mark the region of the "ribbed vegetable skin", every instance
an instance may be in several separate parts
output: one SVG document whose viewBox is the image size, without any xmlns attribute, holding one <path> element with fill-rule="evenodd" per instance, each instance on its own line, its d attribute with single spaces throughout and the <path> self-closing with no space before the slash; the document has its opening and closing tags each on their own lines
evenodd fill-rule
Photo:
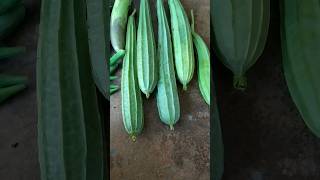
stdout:
<svg viewBox="0 0 320 180">
<path fill-rule="evenodd" d="M 149 4 L 149 0 L 141 0 L 140 3 L 139 17 L 139 21 L 137 33 L 137 58 L 138 78 L 140 90 L 145 94 L 147 98 L 148 98 L 155 88 L 158 80 L 158 70 L 159 66 L 158 61 L 156 58 L 156 47 L 155 43 L 153 27 Z"/>
<path fill-rule="evenodd" d="M 319 61 L 320 57 L 320 53 L 319 49 L 320 45 L 320 8 L 319 1 L 311 0 L 306 0 L 302 1 L 298 0 L 284 0 L 281 5 L 282 25 L 281 35 L 282 39 L 283 61 L 284 72 L 289 90 L 292 98 L 306 124 L 317 137 L 320 137 L 320 85 L 319 81 L 320 73 L 320 65 Z"/>
<path fill-rule="evenodd" d="M 126 54 L 124 58 L 122 71 L 121 88 L 121 97 L 122 113 L 124 126 L 127 132 L 133 141 L 135 141 L 138 134 L 142 133 L 144 123 L 143 118 L 143 113 L 141 93 L 139 89 L 138 81 L 137 77 L 136 41 L 136 33 L 134 17 L 134 12 L 129 18 L 127 27 L 126 42 Z"/>
<path fill-rule="evenodd" d="M 262 53 L 264 48 L 268 32 L 270 11 L 270 4 L 269 0 L 245 0 L 241 1 L 231 0 L 213 0 L 212 10 L 213 16 L 213 26 L 214 30 L 216 51 L 218 52 L 219 58 L 234 74 L 234 86 L 236 89 L 245 90 L 247 86 L 247 81 L 245 75 L 247 71 L 257 60 Z"/>
<path fill-rule="evenodd" d="M 38 144 L 41 175 L 41 180 L 63 180 L 72 179 L 83 180 L 92 179 L 101 180 L 105 167 L 101 166 L 103 162 L 102 133 L 99 114 L 99 109 L 97 105 L 97 97 L 90 66 L 88 47 L 88 40 L 86 28 L 85 4 L 85 0 L 43 0 L 41 10 L 41 19 L 39 32 L 38 55 L 37 61 L 38 125 Z"/>
<path fill-rule="evenodd" d="M 170 129 L 173 130 L 173 127 L 180 118 L 180 107 L 175 75 L 173 58 L 171 36 L 169 27 L 167 19 L 163 5 L 162 0 L 157 0 L 157 7 L 158 29 L 158 46 L 159 68 L 159 80 L 157 86 L 157 105 L 159 114 L 162 122 L 170 126 Z"/>
<path fill-rule="evenodd" d="M 193 76 L 195 67 L 194 52 L 190 24 L 188 18 L 184 9 L 180 1 L 178 0 L 168 0 L 169 5 L 171 20 L 171 25 L 173 45 L 174 50 L 175 66 L 177 74 L 178 79 L 183 86 L 183 90 L 187 90 L 187 85 L 191 80 Z"/>
</svg>

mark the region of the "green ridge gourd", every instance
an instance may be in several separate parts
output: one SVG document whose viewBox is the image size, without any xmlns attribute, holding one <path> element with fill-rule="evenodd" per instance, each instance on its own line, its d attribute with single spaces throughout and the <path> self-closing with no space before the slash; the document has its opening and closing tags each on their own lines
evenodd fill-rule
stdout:
<svg viewBox="0 0 320 180">
<path fill-rule="evenodd" d="M 234 76 L 233 84 L 236 89 L 245 90 L 247 86 L 247 82 L 245 74 L 250 67 L 253 66 L 262 53 L 266 42 L 268 32 L 270 15 L 270 4 L 269 0 L 244 0 L 240 1 L 232 0 L 213 0 L 213 9 L 211 10 L 213 14 L 213 28 L 214 30 L 216 51 L 219 58 L 224 64 L 227 67 L 233 72 Z"/>
<path fill-rule="evenodd" d="M 319 49 L 320 45 L 320 5 L 318 0 L 284 0 L 281 5 L 281 14 L 282 16 L 281 31 L 284 75 L 292 98 L 306 124 L 313 133 L 318 137 L 320 137 L 320 85 L 319 79 L 320 75 L 320 53 Z"/>
<path fill-rule="evenodd" d="M 134 142 L 138 134 L 142 133 L 144 123 L 142 102 L 141 93 L 139 89 L 137 77 L 136 54 L 136 33 L 134 17 L 135 11 L 130 15 L 128 22 L 126 38 L 126 54 L 124 58 L 122 72 L 121 87 L 121 91 L 122 113 L 124 126 L 129 135 Z"/>
<path fill-rule="evenodd" d="M 170 30 L 165 12 L 163 5 L 162 0 L 157 0 L 157 7 L 158 29 L 158 46 L 159 68 L 160 66 L 159 75 L 159 80 L 157 86 L 157 105 L 159 114 L 162 122 L 170 126 L 170 129 L 173 130 L 174 126 L 180 118 L 180 107 L 175 75 L 174 68 L 173 56 L 172 51 L 172 46 Z"/>
<path fill-rule="evenodd" d="M 150 12 L 149 0 L 141 0 L 140 3 L 139 17 L 139 21 L 137 33 L 137 58 L 138 76 L 138 80 L 140 89 L 146 96 L 148 98 L 155 88 L 158 78 L 158 63 L 156 57 L 156 48 L 154 36 L 152 20 Z"/>
<path fill-rule="evenodd" d="M 183 90 L 187 90 L 187 85 L 191 80 L 193 76 L 195 67 L 194 52 L 192 38 L 191 29 L 189 21 L 185 11 L 180 1 L 178 0 L 168 0 L 171 18 L 171 25 L 173 45 L 174 51 L 175 65 L 178 79 L 183 86 Z"/>
<path fill-rule="evenodd" d="M 194 25 L 194 18 L 193 11 L 191 11 L 192 23 L 191 24 L 192 29 L 193 41 L 197 51 L 198 67 L 198 78 L 199 88 L 202 95 L 202 96 L 207 104 L 210 105 L 210 80 L 211 76 L 210 71 L 210 52 L 205 42 L 201 37 L 200 35 L 195 32 Z"/>
<path fill-rule="evenodd" d="M 116 52 L 125 48 L 125 40 L 127 20 L 128 13 L 132 0 L 115 0 L 112 10 L 111 14 L 110 25 L 110 36 L 111 44 L 113 48 Z"/>
</svg>

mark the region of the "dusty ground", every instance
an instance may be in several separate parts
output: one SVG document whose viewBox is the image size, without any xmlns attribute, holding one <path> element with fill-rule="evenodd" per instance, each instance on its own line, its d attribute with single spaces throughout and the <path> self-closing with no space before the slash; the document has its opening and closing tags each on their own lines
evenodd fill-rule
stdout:
<svg viewBox="0 0 320 180">
<path fill-rule="evenodd" d="M 111 152 L 110 156 L 111 160 L 111 180 L 120 180 L 124 179 L 131 180 L 148 180 L 146 179 L 159 180 L 167 179 L 182 180 L 191 179 L 204 180 L 209 179 L 209 151 L 210 115 L 209 108 L 202 99 L 198 87 L 196 74 L 187 92 L 183 92 L 181 85 L 178 86 L 181 106 L 181 117 L 172 133 L 167 126 L 160 122 L 154 93 L 149 100 L 144 99 L 145 124 L 143 133 L 138 138 L 137 142 L 133 143 L 129 138 L 124 129 L 121 115 L 120 92 L 111 97 L 110 118 L 111 126 L 110 140 L 111 138 L 110 148 Z M 202 0 L 197 2 L 192 0 L 181 0 L 188 14 L 191 8 L 194 9 L 197 32 L 203 36 L 209 44 L 210 28 L 208 25 L 210 21 L 209 12 L 209 0 Z M 151 1 L 150 6 L 152 8 L 154 23 L 155 35 L 157 38 L 157 33 L 155 1 Z"/>
<path fill-rule="evenodd" d="M 230 72 L 219 63 L 216 63 L 216 72 L 218 76 L 218 92 L 224 136 L 226 163 L 224 180 L 315 180 L 320 179 L 320 140 L 315 138 L 305 126 L 289 95 L 282 71 L 279 27 L 278 0 L 272 0 L 272 16 L 270 33 L 266 49 L 262 57 L 248 74 L 249 86 L 246 93 L 237 93 L 232 88 Z M 207 164 L 202 164 L 197 162 L 206 162 L 208 147 L 199 151 L 193 141 L 204 141 L 209 136 L 200 130 L 207 126 L 209 122 L 199 121 L 190 121 L 188 116 L 195 109 L 202 109 L 194 117 L 208 117 L 206 107 L 202 103 L 194 104 L 194 100 L 189 100 L 198 94 L 195 81 L 189 93 L 179 93 L 185 100 L 186 107 L 182 109 L 185 115 L 177 125 L 176 130 L 173 135 L 168 130 L 156 117 L 154 100 L 145 102 L 145 106 L 155 110 L 146 112 L 146 127 L 144 133 L 138 138 L 138 143 L 144 142 L 143 146 L 132 144 L 124 133 L 119 113 L 114 113 L 114 119 L 112 123 L 116 124 L 111 133 L 119 139 L 114 144 L 124 143 L 137 151 L 126 151 L 131 156 L 119 157 L 119 152 L 111 148 L 112 163 L 114 167 L 113 173 L 120 177 L 132 172 L 129 177 L 140 176 L 146 177 L 151 174 L 157 174 L 161 178 L 175 170 L 175 177 L 185 172 L 181 167 L 197 167 L 187 173 L 195 176 L 202 171 L 200 167 L 207 167 Z M 27 47 L 27 53 L 23 55 L 0 64 L 0 72 L 6 72 L 19 75 L 27 75 L 30 79 L 28 89 L 19 95 L 0 106 L 0 180 L 40 180 L 37 154 L 36 131 L 36 107 L 35 72 L 37 30 L 39 19 L 39 0 L 26 0 L 28 9 L 25 23 L 21 25 L 18 31 L 8 41 L 9 45 L 19 44 Z M 198 16 L 199 30 L 207 27 L 203 23 L 204 19 Z M 191 1 L 185 5 L 192 8 L 198 6 L 198 1 Z M 134 167 L 137 158 L 143 158 L 142 165 Z M 120 165 L 133 168 L 119 171 Z M 157 168 L 158 164 L 169 164 L 174 166 L 164 166 Z M 147 171 L 143 172 L 138 167 L 145 166 Z M 160 158 L 163 154 L 163 159 L 158 162 L 152 158 Z M 203 172 L 203 178 L 207 179 L 207 172 Z M 111 107 L 118 107 L 120 103 L 115 103 Z M 156 165 L 150 167 L 152 159 Z M 181 145 L 190 143 L 190 146 L 185 147 Z M 185 180 L 194 180 L 188 176 Z M 111 99 L 118 99 L 116 95 Z M 168 179 L 180 179 L 171 177 Z M 116 130 L 120 133 L 115 135 Z M 204 34 L 208 40 L 208 35 Z M 146 143 L 151 142 L 155 144 Z"/>
</svg>

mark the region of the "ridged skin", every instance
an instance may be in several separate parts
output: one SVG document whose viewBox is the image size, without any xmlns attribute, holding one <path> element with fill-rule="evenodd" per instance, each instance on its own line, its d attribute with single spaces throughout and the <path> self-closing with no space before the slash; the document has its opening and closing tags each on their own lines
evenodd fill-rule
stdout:
<svg viewBox="0 0 320 180">
<path fill-rule="evenodd" d="M 195 65 L 193 45 L 190 24 L 188 18 L 184 9 L 180 1 L 178 0 L 169 0 L 169 6 L 171 18 L 171 25 L 173 40 L 174 55 L 175 61 L 175 65 L 178 79 L 183 86 L 183 89 L 186 90 L 187 89 L 187 85 L 191 80 L 193 76 L 194 72 Z"/>
<path fill-rule="evenodd" d="M 216 51 L 218 52 L 219 58 L 234 74 L 234 84 L 235 88 L 242 90 L 246 89 L 247 84 L 245 76 L 246 71 L 254 64 L 262 53 L 264 48 L 268 32 L 270 13 L 270 4 L 269 0 L 244 0 L 240 1 L 236 0 L 213 0 L 213 26 L 214 30 Z"/>
<path fill-rule="evenodd" d="M 158 53 L 160 70 L 159 73 L 159 80 L 157 86 L 157 104 L 160 117 L 161 121 L 166 124 L 169 125 L 171 130 L 173 130 L 173 127 L 180 118 L 180 107 L 175 75 L 174 68 L 172 49 L 172 45 L 170 31 L 167 19 L 163 5 L 162 0 L 157 0 L 157 7 L 158 29 Z"/>
<path fill-rule="evenodd" d="M 113 48 L 116 52 L 125 48 L 125 39 L 126 31 L 127 19 L 129 8 L 131 4 L 132 0 L 115 0 L 114 5 L 112 9 L 110 23 L 110 37 L 111 43 Z"/>
<path fill-rule="evenodd" d="M 319 80 L 320 74 L 320 53 L 319 49 L 320 45 L 320 5 L 318 0 L 284 0 L 282 6 L 282 39 L 283 61 L 284 73 L 291 96 L 306 124 L 317 137 L 320 137 L 320 84 Z"/>
<path fill-rule="evenodd" d="M 136 57 L 136 33 L 134 17 L 134 12 L 129 18 L 128 23 L 126 41 L 126 54 L 124 58 L 122 71 L 121 88 L 122 108 L 123 122 L 126 130 L 134 142 L 136 140 L 136 136 L 142 132 L 144 122 L 143 119 L 143 113 L 141 93 L 138 86 L 137 74 Z"/>
<path fill-rule="evenodd" d="M 140 89 L 146 96 L 148 98 L 155 88 L 158 78 L 158 63 L 156 57 L 156 47 L 155 43 L 153 27 L 152 26 L 152 22 L 149 5 L 149 0 L 140 0 L 140 8 L 139 21 L 137 33 L 137 55 L 138 77 L 139 85 Z"/>
</svg>

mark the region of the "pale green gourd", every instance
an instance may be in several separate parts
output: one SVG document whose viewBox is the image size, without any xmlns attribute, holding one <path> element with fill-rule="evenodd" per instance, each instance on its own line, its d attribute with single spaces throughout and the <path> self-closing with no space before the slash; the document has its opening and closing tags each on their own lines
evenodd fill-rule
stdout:
<svg viewBox="0 0 320 180">
<path fill-rule="evenodd" d="M 126 39 L 126 49 L 125 47 L 126 52 L 123 63 L 121 85 L 121 95 L 122 113 L 124 126 L 127 132 L 133 141 L 135 141 L 138 134 L 142 133 L 144 123 L 143 116 L 143 111 L 141 93 L 139 89 L 137 76 L 136 55 L 136 33 L 134 17 L 135 11 L 130 16 L 128 21 Z"/>
<path fill-rule="evenodd" d="M 170 31 L 167 19 L 163 5 L 162 0 L 157 0 L 157 7 L 158 29 L 158 46 L 159 68 L 160 66 L 159 75 L 159 80 L 157 86 L 157 106 L 161 121 L 166 124 L 169 125 L 171 130 L 173 130 L 173 127 L 180 118 L 180 107 L 175 75 L 174 68 L 172 49 L 172 45 Z"/>
<path fill-rule="evenodd" d="M 158 78 L 158 70 L 159 66 L 156 57 L 156 46 L 154 38 L 154 34 L 152 25 L 152 21 L 149 4 L 149 0 L 140 0 L 140 6 L 139 21 L 137 33 L 137 57 L 138 79 L 140 89 L 146 96 L 148 98 L 155 88 Z"/>
<path fill-rule="evenodd" d="M 189 21 L 185 11 L 180 1 L 178 0 L 168 0 L 171 18 L 171 25 L 173 45 L 174 51 L 175 65 L 178 79 L 183 86 L 183 90 L 187 90 L 187 85 L 191 80 L 193 76 L 195 67 L 194 52 L 192 38 L 191 30 Z"/>
</svg>

